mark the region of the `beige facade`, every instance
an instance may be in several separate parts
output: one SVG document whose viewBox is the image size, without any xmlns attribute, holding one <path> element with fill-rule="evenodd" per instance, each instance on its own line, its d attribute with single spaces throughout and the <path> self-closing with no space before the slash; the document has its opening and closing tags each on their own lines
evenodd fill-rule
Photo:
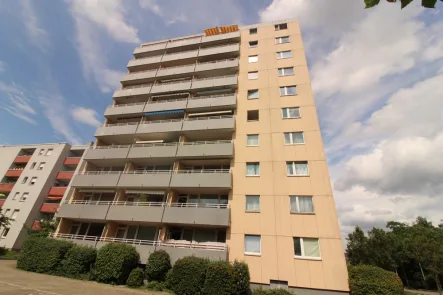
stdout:
<svg viewBox="0 0 443 295">
<path fill-rule="evenodd" d="M 166 249 L 174 261 L 188 254 L 214 259 L 245 260 L 250 267 L 251 281 L 254 285 L 289 288 L 300 294 L 339 294 L 348 292 L 347 272 L 336 212 L 299 24 L 295 20 L 242 27 L 230 26 L 207 30 L 205 34 L 144 44 L 133 51 L 135 58 L 128 63 L 129 73 L 122 78 L 122 88 L 114 93 L 114 103 L 105 111 L 106 123 L 97 129 L 95 146 L 86 152 L 84 158 L 87 163 L 83 171 L 74 177 L 70 194 L 59 213 L 63 221 L 54 237 L 68 239 L 83 244 L 98 247 L 110 241 L 134 244 L 144 260 L 154 249 Z M 100 197 L 90 197 L 95 191 Z"/>
</svg>

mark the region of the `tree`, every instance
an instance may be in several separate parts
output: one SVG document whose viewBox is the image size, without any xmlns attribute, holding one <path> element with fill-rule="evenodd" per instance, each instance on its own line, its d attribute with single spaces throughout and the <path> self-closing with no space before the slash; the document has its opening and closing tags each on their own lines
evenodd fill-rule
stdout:
<svg viewBox="0 0 443 295">
<path fill-rule="evenodd" d="M 0 207 L 0 227 L 5 227 L 9 225 L 10 224 L 9 219 L 9 218 L 5 216 L 2 212 L 2 210 Z"/>
<path fill-rule="evenodd" d="M 346 251 L 346 256 L 350 265 L 369 264 L 368 259 L 367 239 L 362 229 L 357 225 L 354 232 L 350 233 L 347 238 L 348 243 Z"/>
<path fill-rule="evenodd" d="M 422 6 L 426 8 L 435 8 L 437 1 L 438 0 L 422 0 Z M 366 7 L 364 8 L 371 8 L 379 4 L 380 2 L 380 0 L 364 0 Z M 399 0 L 399 1 L 401 4 L 401 9 L 405 8 L 406 6 L 410 4 L 413 0 Z M 397 0 L 385 0 L 388 2 L 393 3 L 397 2 Z M 439 0 L 442 1 L 443 1 L 443 0 Z"/>
</svg>

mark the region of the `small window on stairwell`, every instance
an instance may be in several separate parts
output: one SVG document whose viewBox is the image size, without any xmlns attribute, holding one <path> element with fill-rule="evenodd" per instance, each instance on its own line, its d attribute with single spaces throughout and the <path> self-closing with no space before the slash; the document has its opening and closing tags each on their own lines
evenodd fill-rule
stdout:
<svg viewBox="0 0 443 295">
<path fill-rule="evenodd" d="M 45 162 L 41 162 L 38 168 L 36 169 L 38 170 L 42 170 L 44 167 L 46 163 Z"/>
<path fill-rule="evenodd" d="M 30 167 L 30 169 L 34 169 L 36 165 L 36 162 L 33 162 Z"/>
<path fill-rule="evenodd" d="M 257 34 L 258 30 L 257 28 L 251 28 L 250 30 L 249 28 L 249 33 L 250 35 L 255 34 Z"/>
<path fill-rule="evenodd" d="M 259 121 L 259 110 L 248 110 L 247 113 L 247 120 L 248 122 L 255 121 Z"/>
<path fill-rule="evenodd" d="M 20 202 L 22 202 L 26 201 L 27 197 L 28 199 L 29 193 L 25 192 L 27 193 L 23 193 L 22 197 L 20 198 Z"/>
<path fill-rule="evenodd" d="M 249 48 L 257 48 L 258 46 L 258 41 L 250 41 L 249 44 Z"/>
<path fill-rule="evenodd" d="M 279 24 L 275 25 L 275 29 L 276 31 L 280 30 L 284 30 L 288 28 L 287 23 L 281 23 L 283 24 Z"/>
<path fill-rule="evenodd" d="M 52 154 L 53 150 L 54 149 L 48 149 L 45 155 L 48 156 L 50 156 Z"/>
<path fill-rule="evenodd" d="M 25 184 L 27 182 L 28 178 L 29 177 L 24 177 L 22 181 L 22 184 Z"/>
</svg>

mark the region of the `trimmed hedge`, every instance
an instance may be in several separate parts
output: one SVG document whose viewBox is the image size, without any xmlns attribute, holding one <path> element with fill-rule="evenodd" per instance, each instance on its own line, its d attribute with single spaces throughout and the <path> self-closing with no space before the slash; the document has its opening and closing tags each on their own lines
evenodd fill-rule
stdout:
<svg viewBox="0 0 443 295">
<path fill-rule="evenodd" d="M 88 279 L 89 272 L 90 272 L 96 260 L 97 252 L 95 248 L 88 247 L 84 246 L 75 245 L 68 250 L 64 258 L 61 262 L 59 273 L 64 276 L 68 277 L 84 279 Z"/>
<path fill-rule="evenodd" d="M 348 266 L 349 278 L 349 282 L 351 293 L 353 295 L 404 295 L 403 285 L 400 279 L 396 274 L 374 266 L 362 265 L 357 266 Z"/>
<path fill-rule="evenodd" d="M 150 281 L 152 282 L 148 282 L 147 287 L 147 289 L 154 291 L 163 291 L 167 290 L 167 289 L 164 282 Z"/>
<path fill-rule="evenodd" d="M 23 245 L 17 262 L 17 268 L 28 271 L 42 273 L 56 274 L 60 264 L 68 250 L 74 246 L 72 243 L 58 240 L 38 237 L 27 238 Z"/>
<path fill-rule="evenodd" d="M 230 295 L 235 294 L 236 289 L 233 266 L 227 261 L 211 261 L 208 266 L 203 291 L 202 289 L 202 294 L 209 295 L 217 294 L 220 295 Z"/>
<path fill-rule="evenodd" d="M 124 244 L 110 243 L 99 249 L 97 256 L 95 267 L 93 271 L 93 275 L 96 281 L 111 284 L 125 284 L 131 271 L 137 266 L 139 259 L 139 255 L 135 248 L 132 246 Z"/>
<path fill-rule="evenodd" d="M 240 262 L 236 260 L 235 260 L 233 264 L 234 275 L 236 287 L 235 292 L 236 295 L 246 295 L 250 294 L 250 275 L 248 265 L 244 262 Z"/>
<path fill-rule="evenodd" d="M 255 289 L 252 293 L 252 295 L 294 295 L 294 294 L 284 289 Z"/>
<path fill-rule="evenodd" d="M 210 260 L 191 256 L 189 257 L 185 257 L 177 260 L 172 269 L 171 273 L 167 275 L 167 281 L 166 283 L 169 289 L 170 289 L 177 295 L 195 295 L 200 294 L 204 286 L 207 268 Z"/>
<path fill-rule="evenodd" d="M 169 254 L 163 250 L 158 250 L 151 253 L 147 261 L 146 266 L 146 276 L 149 281 L 156 281 L 161 282 L 165 281 L 167 272 L 171 269 L 171 263 Z"/>
<path fill-rule="evenodd" d="M 126 283 L 129 287 L 139 287 L 143 285 L 144 281 L 144 273 L 142 269 L 140 268 L 134 268 L 130 273 Z"/>
</svg>

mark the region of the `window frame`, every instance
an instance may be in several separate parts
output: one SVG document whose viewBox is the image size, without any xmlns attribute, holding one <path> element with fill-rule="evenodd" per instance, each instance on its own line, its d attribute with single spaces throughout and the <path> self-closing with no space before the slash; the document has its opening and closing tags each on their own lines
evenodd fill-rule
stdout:
<svg viewBox="0 0 443 295">
<path fill-rule="evenodd" d="M 36 181 L 37 181 L 37 177 L 32 177 L 30 181 L 29 182 L 30 187 L 31 186 L 35 185 Z"/>
<path fill-rule="evenodd" d="M 276 52 L 276 54 L 277 60 L 282 59 L 286 59 L 291 58 L 293 57 L 292 52 L 291 50 L 284 50 L 286 51 L 282 51 Z M 288 57 L 284 57 L 283 54 L 286 53 L 289 52 L 290 54 L 290 56 Z M 281 57 L 279 57 L 279 54 L 281 54 Z"/>
<path fill-rule="evenodd" d="M 276 24 L 274 25 L 275 31 L 287 30 L 288 28 L 288 24 L 286 23 L 279 23 L 281 24 Z M 286 26 L 283 28 L 281 28 L 281 26 Z"/>
<path fill-rule="evenodd" d="M 295 85 L 292 85 L 288 86 L 283 86 L 279 87 L 280 95 L 280 97 L 289 96 L 296 96 L 297 94 L 297 86 Z M 288 94 L 288 89 L 293 87 L 295 90 L 295 94 Z M 284 89 L 284 94 L 282 94 L 282 89 Z"/>
<path fill-rule="evenodd" d="M 37 168 L 36 170 L 40 170 L 39 171 L 43 170 L 43 169 L 46 164 L 46 162 L 41 162 Z"/>
<path fill-rule="evenodd" d="M 26 184 L 26 181 L 27 183 L 28 178 L 29 177 L 25 176 L 22 181 L 21 184 Z"/>
<path fill-rule="evenodd" d="M 288 36 L 284 36 L 276 37 L 275 39 L 275 43 L 276 45 L 281 44 L 286 44 L 291 42 L 289 34 Z M 283 41 L 286 37 L 287 38 L 287 42 L 283 42 Z"/>
<path fill-rule="evenodd" d="M 37 163 L 38 162 L 33 162 L 30 167 L 30 169 L 34 169 Z"/>
<path fill-rule="evenodd" d="M 10 228 L 6 227 L 2 230 L 2 232 L 0 238 L 3 239 L 5 239 L 7 236 L 10 230 Z"/>
<path fill-rule="evenodd" d="M 53 151 L 53 149 L 48 149 L 45 154 L 45 156 L 51 156 Z"/>
<path fill-rule="evenodd" d="M 294 76 L 295 74 L 295 72 L 294 67 L 285 67 L 281 68 L 278 68 L 278 75 L 279 77 Z M 292 70 L 292 73 L 290 74 L 285 74 L 285 70 L 287 70 L 290 69 Z"/>
<path fill-rule="evenodd" d="M 248 80 L 258 80 L 259 78 L 259 72 L 257 71 L 251 71 L 249 72 L 248 73 Z"/>
<path fill-rule="evenodd" d="M 258 28 L 250 28 L 249 31 L 249 35 L 253 35 L 258 33 Z"/>
<path fill-rule="evenodd" d="M 320 243 L 320 239 L 318 238 L 302 237 L 293 237 L 294 258 L 298 259 L 313 260 L 322 260 L 322 259 L 321 252 L 322 254 Z M 313 239 L 317 240 L 317 243 L 318 247 L 320 256 L 319 257 L 311 256 L 306 256 L 305 254 L 304 243 L 304 239 Z M 294 240 L 297 238 L 301 239 L 300 240 L 300 242 L 301 256 L 295 255 L 295 244 Z"/>
<path fill-rule="evenodd" d="M 251 40 L 253 41 L 249 41 L 248 44 L 249 48 L 257 48 L 258 46 L 258 40 Z M 254 44 L 251 44 L 252 43 Z"/>
<path fill-rule="evenodd" d="M 311 215 L 315 214 L 315 208 L 313 198 L 313 196 L 301 195 L 291 195 L 289 196 L 290 200 L 290 213 L 292 214 Z M 300 206 L 299 199 L 301 198 L 310 198 L 311 200 L 313 211 L 311 212 L 300 212 Z M 295 201 L 297 211 L 294 211 L 292 210 L 291 201 L 292 198 L 295 198 L 296 202 Z"/>
<path fill-rule="evenodd" d="M 261 209 L 260 199 L 260 195 L 245 195 L 245 212 L 250 213 L 260 213 Z M 258 207 L 260 207 L 256 210 L 248 210 L 248 206 L 247 208 L 248 202 L 248 198 L 257 198 L 258 200 Z"/>
<path fill-rule="evenodd" d="M 260 118 L 260 111 L 258 110 L 247 110 L 247 122 L 258 122 Z M 257 119 L 255 120 L 249 119 L 249 112 L 257 112 Z"/>
<path fill-rule="evenodd" d="M 247 134 L 247 138 L 246 145 L 248 147 L 258 147 L 260 142 L 259 141 L 259 134 Z M 256 145 L 252 145 L 248 144 L 249 136 L 256 136 L 257 138 L 257 143 Z"/>
<path fill-rule="evenodd" d="M 16 200 L 17 198 L 20 194 L 20 192 L 15 192 L 14 197 L 13 195 L 12 200 Z"/>
<path fill-rule="evenodd" d="M 252 55 L 248 56 L 248 63 L 257 63 L 258 61 L 258 55 Z M 256 60 L 255 61 L 251 61 L 251 58 L 256 58 Z"/>
<path fill-rule="evenodd" d="M 28 197 L 29 197 L 29 193 L 28 192 L 24 192 L 21 197 L 20 196 L 19 202 L 25 202 Z"/>
<path fill-rule="evenodd" d="M 284 107 L 286 108 L 281 108 L 281 111 L 282 119 L 300 119 L 302 117 L 301 114 L 300 107 Z M 291 109 L 298 109 L 299 116 L 297 117 L 291 117 L 289 116 L 290 112 L 288 111 Z M 284 114 L 284 110 L 287 110 L 288 117 L 285 117 Z"/>
<path fill-rule="evenodd" d="M 291 132 L 284 132 L 284 145 L 289 145 L 287 146 L 294 145 L 304 145 L 305 143 L 304 132 L 302 131 L 295 131 Z M 303 141 L 302 143 L 295 143 L 294 140 L 293 134 L 296 134 L 294 133 L 298 133 L 302 135 Z M 286 134 L 289 134 L 290 136 L 290 142 L 288 143 L 286 143 Z"/>
<path fill-rule="evenodd" d="M 37 155 L 42 156 L 43 155 L 45 150 L 44 149 L 40 149 L 39 152 L 39 154 Z"/>
<path fill-rule="evenodd" d="M 247 91 L 247 98 L 248 100 L 259 99 L 259 89 L 251 89 Z M 257 97 L 250 97 L 251 92 L 252 93 L 257 93 Z"/>
<path fill-rule="evenodd" d="M 13 221 L 15 221 L 17 217 L 17 216 L 20 211 L 19 209 L 14 209 L 12 212 L 12 213 L 9 219 Z"/>
<path fill-rule="evenodd" d="M 257 256 L 261 256 L 261 248 L 262 250 L 261 243 L 261 235 L 257 235 L 245 234 L 244 237 L 244 254 L 247 255 Z M 259 239 L 259 244 L 260 248 L 259 252 L 250 252 L 246 251 L 246 243 L 247 237 L 258 237 Z"/>
<path fill-rule="evenodd" d="M 309 177 L 310 175 L 309 166 L 308 161 L 286 161 L 286 172 L 288 177 Z M 307 170 L 307 174 L 299 175 L 296 174 L 296 164 L 300 164 L 302 163 L 306 163 Z M 289 174 L 288 171 L 288 164 L 290 164 L 292 165 L 292 169 L 294 173 L 295 174 Z"/>
<path fill-rule="evenodd" d="M 246 162 L 246 171 L 245 173 L 247 177 L 259 177 L 260 175 L 260 162 Z M 258 174 L 256 174 L 252 175 L 248 174 L 248 165 L 256 165 L 254 164 L 258 165 Z M 254 170 L 256 170 L 255 168 Z"/>
</svg>

